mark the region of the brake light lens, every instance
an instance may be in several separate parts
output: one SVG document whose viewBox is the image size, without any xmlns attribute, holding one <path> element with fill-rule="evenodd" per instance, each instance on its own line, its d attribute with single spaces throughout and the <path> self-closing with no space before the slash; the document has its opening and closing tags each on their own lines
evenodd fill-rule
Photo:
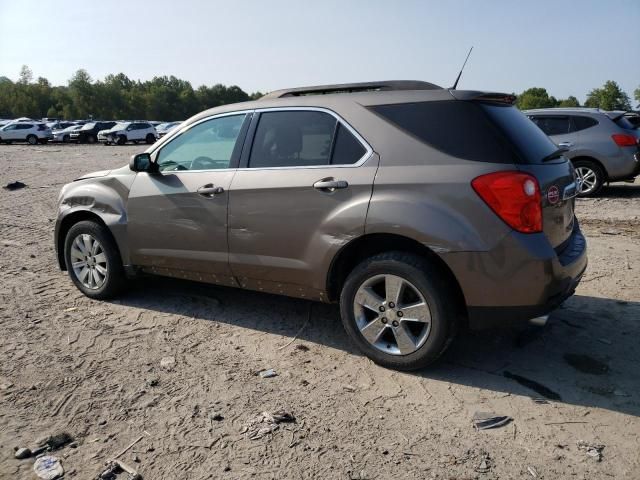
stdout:
<svg viewBox="0 0 640 480">
<path fill-rule="evenodd" d="M 613 134 L 612 137 L 613 141 L 620 147 L 635 146 L 638 144 L 639 140 L 635 136 L 627 134 Z"/>
<path fill-rule="evenodd" d="M 501 171 L 480 176 L 472 180 L 471 184 L 473 189 L 492 210 L 508 225 L 515 230 L 522 233 L 537 233 L 542 232 L 542 219 L 541 192 L 537 179 L 531 175 L 515 171 Z"/>
</svg>

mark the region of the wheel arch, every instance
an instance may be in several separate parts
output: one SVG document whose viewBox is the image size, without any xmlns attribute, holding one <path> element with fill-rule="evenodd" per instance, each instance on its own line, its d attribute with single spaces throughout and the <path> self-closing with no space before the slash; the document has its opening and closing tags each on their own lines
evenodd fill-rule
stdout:
<svg viewBox="0 0 640 480">
<path fill-rule="evenodd" d="M 582 155 L 571 158 L 570 160 L 573 164 L 579 161 L 586 161 L 591 162 L 597 165 L 605 175 L 604 181 L 608 181 L 609 175 L 607 169 L 601 161 L 594 157 L 585 155 Z"/>
<path fill-rule="evenodd" d="M 64 243 L 68 232 L 72 227 L 74 225 L 82 221 L 92 221 L 104 227 L 105 229 L 112 238 L 120 256 L 121 254 L 118 243 L 105 222 L 98 214 L 89 210 L 77 210 L 65 216 L 60 222 L 55 239 L 57 259 L 61 270 L 65 271 L 67 270 L 64 255 Z"/>
<path fill-rule="evenodd" d="M 438 268 L 451 284 L 454 290 L 454 294 L 463 313 L 466 318 L 466 304 L 462 290 L 458 281 L 453 272 L 441 257 L 430 248 L 415 240 L 401 235 L 384 233 L 374 233 L 361 236 L 351 241 L 340 249 L 333 259 L 327 274 L 326 290 L 329 301 L 337 301 L 339 297 L 342 286 L 350 272 L 363 260 L 377 254 L 393 251 L 397 251 L 411 253 L 427 259 Z"/>
</svg>

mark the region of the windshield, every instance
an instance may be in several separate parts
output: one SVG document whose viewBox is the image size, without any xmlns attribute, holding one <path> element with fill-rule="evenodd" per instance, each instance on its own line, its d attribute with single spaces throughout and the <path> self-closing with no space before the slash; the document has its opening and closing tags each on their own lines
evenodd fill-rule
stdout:
<svg viewBox="0 0 640 480">
<path fill-rule="evenodd" d="M 130 124 L 129 122 L 120 122 L 122 123 L 118 123 L 111 128 L 111 130 L 123 130 L 127 128 Z"/>
<path fill-rule="evenodd" d="M 553 143 L 545 133 L 515 107 L 509 106 L 502 106 L 483 104 L 483 107 L 489 116 L 497 125 L 518 150 L 523 158 L 528 163 L 540 163 L 547 157 L 557 150 L 557 146 Z"/>
<path fill-rule="evenodd" d="M 82 128 L 82 130 L 89 130 L 93 128 L 96 124 L 94 123 L 86 123 Z"/>
</svg>

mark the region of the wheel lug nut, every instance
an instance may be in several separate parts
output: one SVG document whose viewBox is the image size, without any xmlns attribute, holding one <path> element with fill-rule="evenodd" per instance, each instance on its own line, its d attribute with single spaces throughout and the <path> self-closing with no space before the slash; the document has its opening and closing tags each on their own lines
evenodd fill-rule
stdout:
<svg viewBox="0 0 640 480">
<path fill-rule="evenodd" d="M 381 320 L 382 323 L 385 324 L 387 323 L 387 319 L 384 317 L 382 317 Z"/>
<path fill-rule="evenodd" d="M 380 312 L 384 312 L 385 311 L 385 307 L 384 306 L 380 306 L 379 309 Z"/>
<path fill-rule="evenodd" d="M 397 320 L 396 322 L 395 319 L 392 323 L 392 324 L 394 327 L 398 327 L 399 324 Z"/>
<path fill-rule="evenodd" d="M 389 305 L 390 308 L 394 308 L 395 306 L 396 305 L 392 302 L 390 302 Z"/>
<path fill-rule="evenodd" d="M 398 317 L 403 317 L 403 313 L 402 311 L 398 311 L 397 314 Z"/>
</svg>

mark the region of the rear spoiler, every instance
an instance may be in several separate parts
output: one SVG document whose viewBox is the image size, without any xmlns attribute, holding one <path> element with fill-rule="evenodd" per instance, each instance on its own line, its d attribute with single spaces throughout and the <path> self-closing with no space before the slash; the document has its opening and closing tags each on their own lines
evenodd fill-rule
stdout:
<svg viewBox="0 0 640 480">
<path fill-rule="evenodd" d="M 449 93 L 458 100 L 473 101 L 507 105 L 514 105 L 517 99 L 516 95 L 512 94 L 493 92 L 472 91 L 456 90 L 449 90 Z"/>
</svg>

